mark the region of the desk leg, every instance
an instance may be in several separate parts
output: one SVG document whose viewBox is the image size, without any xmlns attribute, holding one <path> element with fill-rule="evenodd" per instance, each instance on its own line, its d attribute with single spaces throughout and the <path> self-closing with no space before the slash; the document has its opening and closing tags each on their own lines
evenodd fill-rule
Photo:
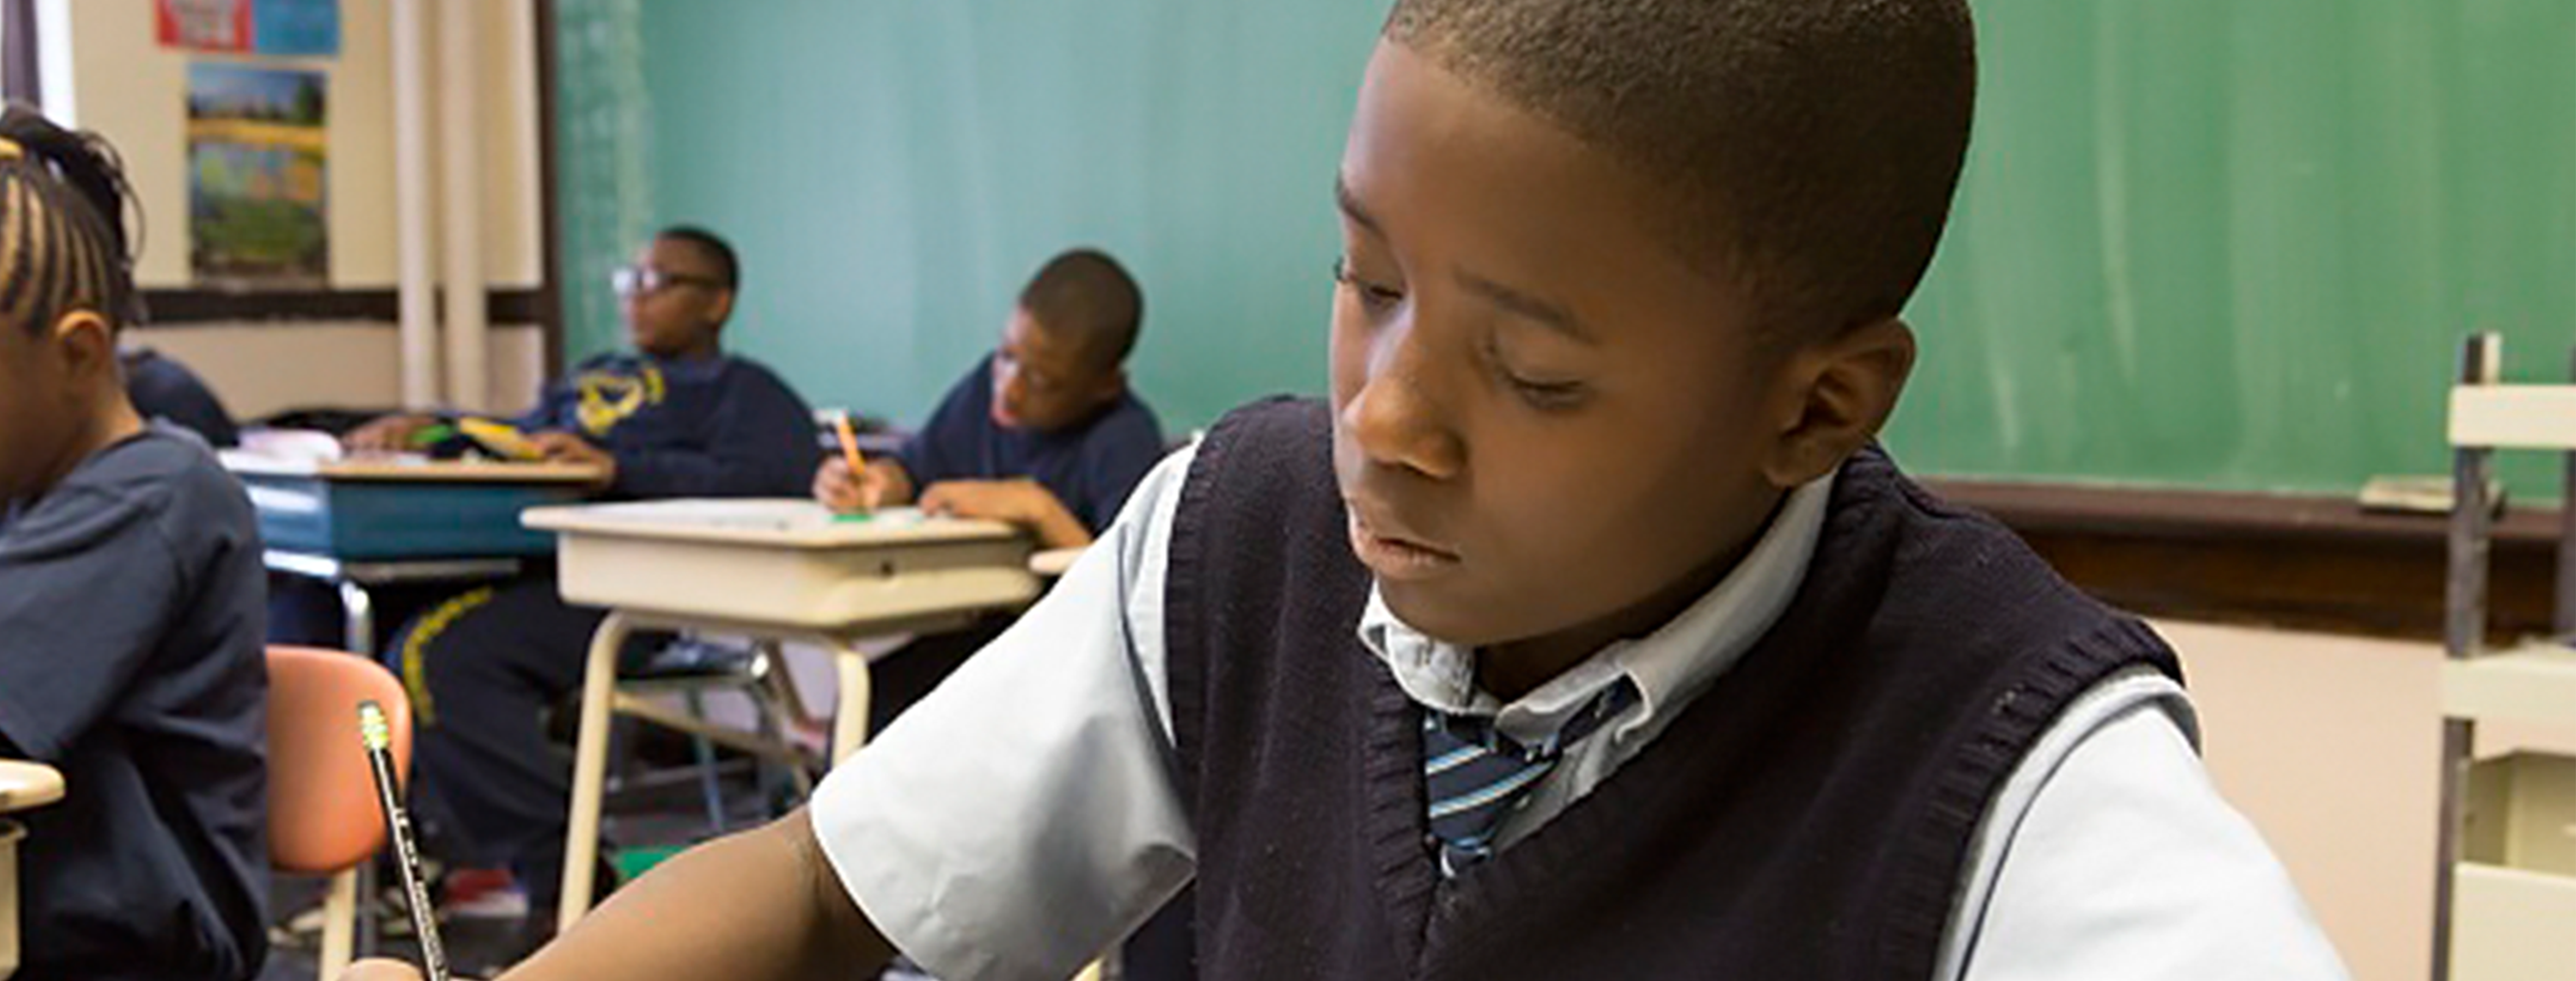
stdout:
<svg viewBox="0 0 2576 981">
<path fill-rule="evenodd" d="M 829 645 L 838 678 L 838 698 L 836 704 L 830 760 L 835 766 L 863 746 L 867 740 L 871 697 L 870 667 L 866 655 L 854 649 L 845 640 L 835 639 Z"/>
<path fill-rule="evenodd" d="M 593 887 L 613 702 L 617 678 L 618 656 L 632 629 L 623 614 L 611 612 L 595 633 L 586 661 L 563 873 L 563 888 L 558 909 L 558 932 L 568 932 L 587 911 Z"/>
<path fill-rule="evenodd" d="M 337 590 L 344 609 L 344 644 L 346 650 L 370 659 L 378 658 L 372 595 L 366 588 L 352 581 L 344 579 L 337 582 Z"/>
</svg>

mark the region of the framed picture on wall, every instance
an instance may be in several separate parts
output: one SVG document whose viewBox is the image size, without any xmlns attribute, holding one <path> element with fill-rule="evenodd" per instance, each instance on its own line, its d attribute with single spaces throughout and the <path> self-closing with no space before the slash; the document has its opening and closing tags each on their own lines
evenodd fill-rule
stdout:
<svg viewBox="0 0 2576 981">
<path fill-rule="evenodd" d="M 328 281 L 325 78 L 322 72 L 204 63 L 191 65 L 188 107 L 190 251 L 192 272 L 200 285 L 235 289 L 324 287 Z"/>
</svg>

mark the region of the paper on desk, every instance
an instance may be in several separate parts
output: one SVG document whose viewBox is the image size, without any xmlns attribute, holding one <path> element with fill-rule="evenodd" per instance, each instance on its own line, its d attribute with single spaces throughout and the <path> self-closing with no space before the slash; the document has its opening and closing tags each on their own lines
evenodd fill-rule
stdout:
<svg viewBox="0 0 2576 981">
<path fill-rule="evenodd" d="M 598 517 L 694 527 L 773 531 L 794 531 L 832 527 L 840 520 L 831 510 L 816 502 L 779 500 L 719 500 L 689 499 L 602 505 L 585 509 L 587 514 Z M 921 524 L 926 518 L 915 508 L 877 510 L 868 520 L 871 525 L 898 527 Z"/>
<path fill-rule="evenodd" d="M 285 429 L 252 429 L 241 434 L 240 453 L 253 457 L 288 462 L 316 464 L 335 462 L 343 458 L 343 448 L 339 440 L 327 433 L 313 430 Z"/>
</svg>

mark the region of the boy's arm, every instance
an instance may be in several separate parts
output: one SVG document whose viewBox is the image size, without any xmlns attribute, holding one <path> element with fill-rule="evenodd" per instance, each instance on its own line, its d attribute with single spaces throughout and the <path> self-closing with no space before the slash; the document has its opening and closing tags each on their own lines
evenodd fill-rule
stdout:
<svg viewBox="0 0 2576 981">
<path fill-rule="evenodd" d="M 43 763 L 59 763 L 98 722 L 115 711 L 132 679 L 149 666 L 162 628 L 186 594 L 176 556 L 154 522 L 154 511 L 144 499 L 87 488 L 62 488 L 0 537 L 0 731 L 5 731 L 13 753 Z"/>
<path fill-rule="evenodd" d="M 2142 675 L 2108 682 L 2069 707 L 2018 768 L 1991 806 L 1936 977 L 1951 981 L 2037 981 L 2062 978 L 2129 981 L 2183 977 L 2258 977 L 2283 981 L 2347 981 L 2348 975 L 2291 882 L 2254 827 L 2222 798 L 2194 752 L 2192 712 L 2180 688 L 2161 676 Z"/>
<path fill-rule="evenodd" d="M 804 809 L 763 828 L 710 842 L 669 860 L 613 896 L 580 924 L 503 977 L 503 981 L 576 981 L 600 978 L 683 981 L 720 977 L 763 981 L 834 980 L 875 975 L 893 957 L 893 950 L 844 891 L 823 854 Z M 379 961 L 354 966 L 342 981 L 407 981 L 421 976 L 409 966 Z"/>
<path fill-rule="evenodd" d="M 1037 538 L 1043 550 L 1088 547 L 1095 537 L 1045 486 L 1031 479 L 951 481 L 932 485 L 920 495 L 920 508 L 933 513 L 999 521 L 1023 527 Z"/>
</svg>

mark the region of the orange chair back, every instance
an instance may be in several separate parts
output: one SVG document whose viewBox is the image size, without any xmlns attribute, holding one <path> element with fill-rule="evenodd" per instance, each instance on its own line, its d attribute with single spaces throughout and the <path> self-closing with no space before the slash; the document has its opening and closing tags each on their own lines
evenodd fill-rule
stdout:
<svg viewBox="0 0 2576 981">
<path fill-rule="evenodd" d="M 382 849 L 386 838 L 384 819 L 359 729 L 358 703 L 371 699 L 381 704 L 390 726 L 395 767 L 407 783 L 411 746 L 411 714 L 400 680 L 374 661 L 344 652 L 275 645 L 266 652 L 271 697 L 268 718 L 270 841 L 272 864 L 280 870 L 304 874 L 331 874 L 354 866 Z"/>
</svg>

